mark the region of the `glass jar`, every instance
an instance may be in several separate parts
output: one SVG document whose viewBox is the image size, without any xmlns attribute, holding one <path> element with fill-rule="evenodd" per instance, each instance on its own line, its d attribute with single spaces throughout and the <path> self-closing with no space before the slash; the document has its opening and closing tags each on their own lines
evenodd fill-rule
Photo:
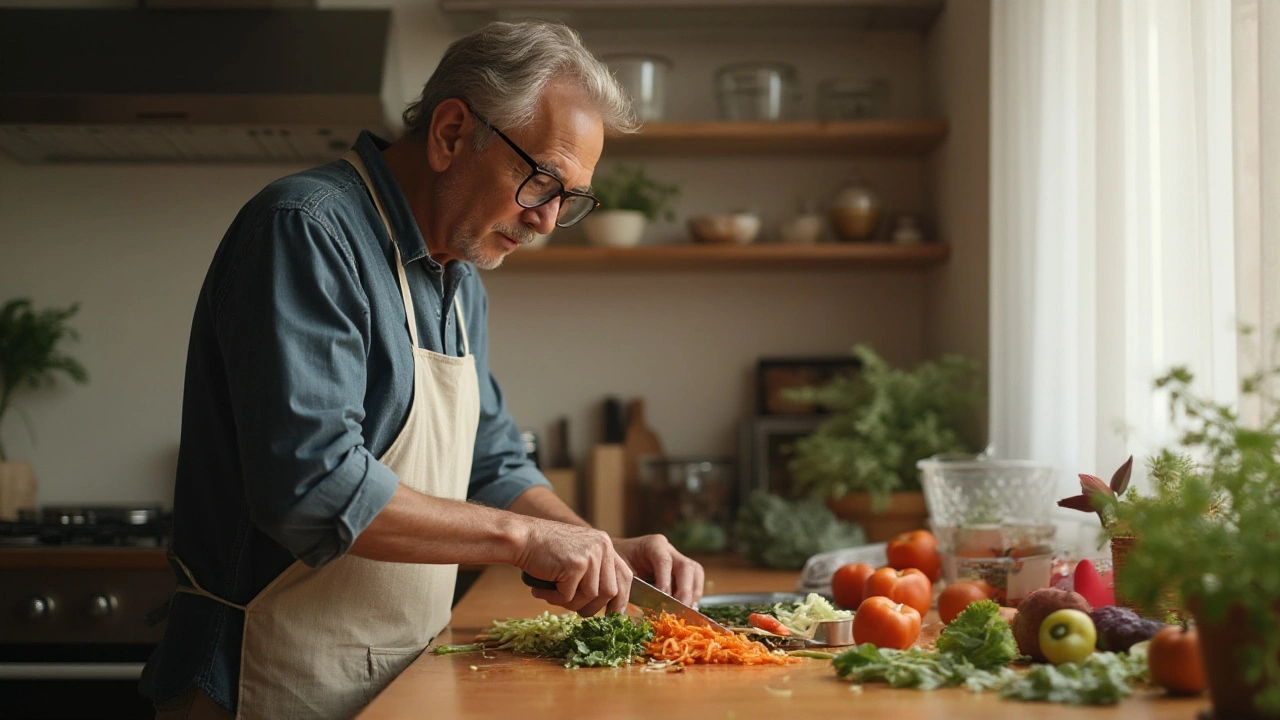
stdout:
<svg viewBox="0 0 1280 720">
<path fill-rule="evenodd" d="M 646 532 L 663 533 L 681 552 L 692 553 L 717 552 L 726 546 L 730 529 L 731 512 L 735 502 L 736 479 L 733 460 L 719 457 L 674 457 L 665 459 L 647 458 L 640 461 L 639 478 L 642 494 L 642 514 Z"/>
<path fill-rule="evenodd" d="M 665 111 L 667 78 L 672 67 L 671 61 L 664 57 L 644 54 L 611 54 L 601 58 L 613 72 L 616 78 L 632 99 L 633 107 L 640 121 L 662 121 Z"/>
<path fill-rule="evenodd" d="M 715 81 L 721 116 L 723 120 L 738 121 L 777 121 L 789 118 L 792 107 L 798 98 L 796 72 L 793 66 L 780 63 L 741 63 L 722 67 L 718 70 Z"/>
<path fill-rule="evenodd" d="M 883 117 L 887 111 L 889 87 L 885 81 L 877 79 L 834 78 L 825 80 L 819 84 L 819 118 L 824 121 L 840 121 Z"/>
</svg>

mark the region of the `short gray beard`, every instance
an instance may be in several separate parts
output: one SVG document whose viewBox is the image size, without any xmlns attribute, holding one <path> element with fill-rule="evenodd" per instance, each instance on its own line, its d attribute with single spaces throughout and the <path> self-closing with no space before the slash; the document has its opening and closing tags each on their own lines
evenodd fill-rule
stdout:
<svg viewBox="0 0 1280 720">
<path fill-rule="evenodd" d="M 501 265 L 506 255 L 491 256 L 485 253 L 481 236 L 469 228 L 464 228 L 454 236 L 454 242 L 461 257 L 483 271 L 495 269 Z M 534 232 L 528 227 L 516 228 L 502 224 L 495 224 L 493 231 L 506 235 L 522 245 L 526 245 L 534 239 Z"/>
</svg>

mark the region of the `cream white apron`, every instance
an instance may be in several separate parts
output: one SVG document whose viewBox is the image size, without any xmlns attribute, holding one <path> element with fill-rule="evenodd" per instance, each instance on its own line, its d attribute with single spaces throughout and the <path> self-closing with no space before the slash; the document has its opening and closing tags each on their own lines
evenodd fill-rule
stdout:
<svg viewBox="0 0 1280 720">
<path fill-rule="evenodd" d="M 282 720 L 286 718 L 349 718 L 355 714 L 417 657 L 448 622 L 457 566 L 380 562 L 347 554 L 316 570 L 297 561 L 243 607 L 205 592 L 187 570 L 192 587 L 179 590 L 205 596 L 245 612 L 237 718 L 248 720 Z M 464 357 L 453 357 L 421 349 L 403 263 L 381 198 L 358 154 L 350 152 L 344 158 L 359 171 L 392 238 L 414 363 L 414 395 L 404 427 L 380 460 L 398 475 L 401 483 L 416 491 L 443 498 L 465 500 L 479 415 L 479 391 L 474 358 L 470 353 L 460 303 L 455 296 L 455 308 L 463 341 Z"/>
</svg>

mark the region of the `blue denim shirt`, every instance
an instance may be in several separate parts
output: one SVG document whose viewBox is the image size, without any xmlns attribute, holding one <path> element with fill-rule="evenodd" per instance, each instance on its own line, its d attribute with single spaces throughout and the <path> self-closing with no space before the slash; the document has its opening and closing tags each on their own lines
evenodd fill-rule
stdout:
<svg viewBox="0 0 1280 720">
<path fill-rule="evenodd" d="M 414 388 L 413 360 L 390 237 L 359 175 L 349 163 L 340 161 L 275 180 L 244 206 L 217 249 L 197 301 L 188 350 L 174 506 L 173 550 L 206 591 L 243 606 L 297 559 L 318 567 L 342 555 L 389 501 L 399 481 L 378 459 L 391 445 L 406 419 Z M 380 152 L 389 143 L 365 132 L 355 145 L 380 191 L 405 264 L 422 347 L 441 354 L 462 355 L 462 342 L 453 302 L 459 292 L 470 346 L 479 376 L 481 409 L 468 495 L 471 500 L 503 509 L 530 486 L 549 484 L 526 457 L 520 437 L 488 365 L 487 296 L 474 266 L 458 261 L 443 266 L 431 259 L 409 206 Z M 143 691 L 160 702 L 175 697 L 194 683 L 229 711 L 237 705 L 242 612 L 206 598 L 179 592 L 173 599 L 165 635 L 144 673 Z"/>
</svg>

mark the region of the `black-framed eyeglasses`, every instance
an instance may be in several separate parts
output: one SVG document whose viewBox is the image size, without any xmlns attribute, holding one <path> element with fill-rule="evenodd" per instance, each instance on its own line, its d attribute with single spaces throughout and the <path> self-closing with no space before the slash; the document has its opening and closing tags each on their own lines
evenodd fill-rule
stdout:
<svg viewBox="0 0 1280 720">
<path fill-rule="evenodd" d="M 519 147 L 501 131 L 473 110 L 473 115 L 495 133 L 531 167 L 531 173 L 521 183 L 516 192 L 516 201 L 521 207 L 533 209 L 546 204 L 557 198 L 561 201 L 555 225 L 561 227 L 569 227 L 579 222 L 600 205 L 599 201 L 589 194 L 566 190 L 562 182 L 553 175 L 539 167 L 536 161 Z"/>
</svg>

